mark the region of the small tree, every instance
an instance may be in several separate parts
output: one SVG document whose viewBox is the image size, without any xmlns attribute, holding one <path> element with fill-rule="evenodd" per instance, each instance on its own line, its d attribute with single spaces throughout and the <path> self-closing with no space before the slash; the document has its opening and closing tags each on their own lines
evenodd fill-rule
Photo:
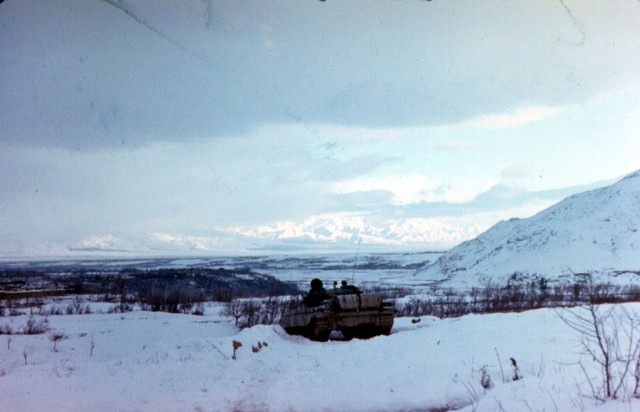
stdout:
<svg viewBox="0 0 640 412">
<path fill-rule="evenodd" d="M 245 323 L 241 326 L 246 327 L 251 327 L 257 324 L 259 320 L 261 309 L 260 302 L 253 299 L 250 299 L 243 302 L 242 309 L 242 313 L 245 318 Z"/>
<path fill-rule="evenodd" d="M 592 303 L 585 306 L 573 309 L 567 309 L 557 312 L 563 322 L 576 331 L 580 333 L 581 339 L 580 343 L 584 354 L 595 363 L 599 373 L 600 383 L 594 383 L 587 371 L 584 363 L 580 361 L 580 366 L 589 384 L 593 397 L 598 400 L 614 399 L 619 396 L 621 389 L 625 387 L 625 381 L 631 373 L 632 366 L 637 364 L 640 352 L 639 325 L 636 314 L 629 314 L 624 307 L 612 306 L 606 309 Z"/>
<path fill-rule="evenodd" d="M 63 332 L 57 331 L 53 331 L 49 336 L 49 340 L 51 340 L 54 344 L 54 352 L 57 352 L 57 342 L 64 340 L 65 340 L 69 337 Z"/>
<path fill-rule="evenodd" d="M 244 306 L 242 302 L 237 299 L 232 299 L 225 303 L 220 315 L 234 317 L 236 327 L 239 323 L 239 319 L 243 316 L 244 310 Z"/>
<path fill-rule="evenodd" d="M 29 346 L 25 346 L 23 349 L 22 353 L 24 361 L 24 363 L 25 367 L 28 363 L 28 358 L 34 351 L 34 349 L 33 348 Z"/>
</svg>

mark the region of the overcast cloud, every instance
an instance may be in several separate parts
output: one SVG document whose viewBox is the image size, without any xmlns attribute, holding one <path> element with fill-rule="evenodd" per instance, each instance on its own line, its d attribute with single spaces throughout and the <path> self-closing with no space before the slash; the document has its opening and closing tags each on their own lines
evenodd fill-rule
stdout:
<svg viewBox="0 0 640 412">
<path fill-rule="evenodd" d="M 8 257 L 106 250 L 136 253 L 240 253 L 253 248 L 279 248 L 286 242 L 351 246 L 359 242 L 417 249 L 446 248 L 477 234 L 501 219 L 528 216 L 574 192 L 607 182 L 640 168 L 637 158 L 640 105 L 640 3 L 636 1 L 399 1 L 219 1 L 159 2 L 147 0 L 28 1 L 7 0 L 0 4 L 0 142 L 0 253 Z"/>
</svg>

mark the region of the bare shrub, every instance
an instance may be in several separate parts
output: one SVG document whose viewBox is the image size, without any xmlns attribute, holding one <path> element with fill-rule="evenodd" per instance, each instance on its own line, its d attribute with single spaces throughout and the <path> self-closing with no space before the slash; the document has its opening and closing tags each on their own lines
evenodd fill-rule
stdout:
<svg viewBox="0 0 640 412">
<path fill-rule="evenodd" d="M 192 309 L 194 304 L 204 302 L 204 296 L 203 292 L 193 287 L 184 285 L 174 286 L 169 285 L 162 287 L 154 286 L 146 293 L 141 295 L 141 301 L 144 309 L 149 309 L 153 311 L 162 311 L 172 313 L 189 313 Z"/>
<path fill-rule="evenodd" d="M 66 308 L 66 313 L 67 315 L 71 315 L 75 313 L 75 306 L 74 308 L 73 304 L 68 304 Z"/>
<path fill-rule="evenodd" d="M 202 302 L 198 302 L 193 310 L 192 314 L 196 316 L 204 316 L 205 309 L 204 307 L 204 303 Z"/>
<path fill-rule="evenodd" d="M 60 305 L 52 305 L 48 307 L 48 308 L 40 310 L 40 314 L 44 316 L 51 316 L 62 315 L 66 312 L 65 311 Z"/>
<path fill-rule="evenodd" d="M 267 325 L 274 324 L 278 322 L 287 303 L 283 304 L 283 300 L 277 297 L 270 297 L 261 300 L 260 305 L 260 309 L 259 316 L 256 322 L 258 324 L 263 324 Z"/>
<path fill-rule="evenodd" d="M 486 390 L 489 389 L 493 388 L 494 385 L 492 380 L 489 374 L 488 374 L 486 366 L 484 366 L 480 369 L 481 375 L 480 382 L 482 387 Z"/>
<path fill-rule="evenodd" d="M 239 321 L 243 314 L 243 305 L 241 301 L 237 299 L 231 299 L 225 303 L 220 313 L 223 316 L 233 317 L 235 321 L 235 325 L 239 325 Z"/>
<path fill-rule="evenodd" d="M 637 314 L 628 312 L 624 306 L 600 306 L 592 304 L 557 312 L 559 316 L 565 324 L 580 334 L 583 359 L 578 363 L 589 385 L 592 398 L 602 401 L 618 398 L 628 383 L 626 381 L 632 372 L 632 366 L 637 367 L 634 376 L 639 377 L 638 368 L 638 358 L 640 354 L 639 325 Z M 597 374 L 595 378 L 588 370 L 590 366 L 589 360 L 594 364 Z M 636 389 L 638 385 L 638 378 L 636 378 Z M 597 294 L 597 301 L 602 296 Z"/>
<path fill-rule="evenodd" d="M 68 338 L 68 336 L 63 332 L 57 331 L 53 331 L 49 336 L 49 340 L 53 342 L 54 346 L 53 348 L 55 353 L 56 351 L 57 353 L 57 343 L 63 340 L 69 339 Z"/>
<path fill-rule="evenodd" d="M 614 303 L 640 301 L 640 288 L 633 286 L 616 286 L 608 284 L 598 284 L 592 285 L 587 283 L 559 284 L 551 286 L 544 277 L 526 282 L 510 282 L 503 286 L 488 284 L 482 288 L 475 287 L 467 291 L 442 290 L 434 289 L 429 296 L 411 296 L 395 300 L 396 316 L 403 317 L 435 316 L 441 318 L 462 316 L 467 314 L 478 313 L 517 312 L 544 307 L 571 307 L 587 304 Z"/>
<path fill-rule="evenodd" d="M 249 299 L 242 302 L 242 307 L 244 322 L 239 326 L 244 327 L 250 327 L 260 323 L 259 322 L 261 311 L 261 306 L 258 300 L 253 299 Z"/>
<path fill-rule="evenodd" d="M 0 335 L 10 335 L 14 333 L 12 326 L 8 323 L 2 323 L 4 324 L 0 324 Z"/>
<path fill-rule="evenodd" d="M 289 305 L 290 298 L 269 297 L 261 299 L 232 299 L 224 304 L 220 312 L 221 315 L 230 317 L 234 319 L 236 325 L 242 328 L 251 327 L 258 324 L 267 325 L 276 324 L 284 311 Z"/>
<path fill-rule="evenodd" d="M 25 346 L 22 351 L 22 353 L 24 361 L 24 365 L 27 366 L 29 356 L 34 353 L 34 348 L 30 346 Z"/>
<path fill-rule="evenodd" d="M 47 332 L 49 329 L 48 319 L 46 318 L 37 320 L 33 317 L 29 317 L 27 321 L 23 330 L 23 333 L 27 335 L 43 334 Z"/>
<path fill-rule="evenodd" d="M 123 313 L 130 312 L 134 309 L 133 308 L 132 304 L 131 304 L 126 301 L 120 301 L 120 302 L 113 305 L 107 309 L 107 313 L 111 314 L 118 313 Z"/>
<path fill-rule="evenodd" d="M 82 314 L 92 314 L 91 307 L 87 304 L 86 304 L 82 298 L 78 296 L 70 303 L 68 305 L 66 309 L 66 314 L 70 315 L 75 314 L 79 315 Z"/>
</svg>

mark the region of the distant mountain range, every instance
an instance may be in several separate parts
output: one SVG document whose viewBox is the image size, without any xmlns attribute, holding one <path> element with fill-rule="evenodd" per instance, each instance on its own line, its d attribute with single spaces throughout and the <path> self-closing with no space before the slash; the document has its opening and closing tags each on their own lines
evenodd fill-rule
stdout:
<svg viewBox="0 0 640 412">
<path fill-rule="evenodd" d="M 426 205 L 411 216 L 387 217 L 357 212 L 341 212 L 310 216 L 298 221 L 284 221 L 250 227 L 221 228 L 193 234 L 153 233 L 134 237 L 108 234 L 92 237 L 67 244 L 42 241 L 25 244 L 8 240 L 0 245 L 0 259 L 60 257 L 96 257 L 206 256 L 211 255 L 356 252 L 361 242 L 365 253 L 441 250 L 464 239 L 471 239 L 448 251 L 435 263 L 421 270 L 416 274 L 429 279 L 468 284 L 502 282 L 515 274 L 519 277 L 565 278 L 584 272 L 605 274 L 622 279 L 620 272 L 640 272 L 640 184 L 640 170 L 609 186 L 573 195 L 532 217 L 499 222 L 484 233 L 480 224 L 469 223 L 461 224 L 455 213 L 445 218 L 430 215 Z M 562 191 L 539 192 L 528 195 L 513 188 L 495 187 L 480 200 L 497 204 L 518 205 L 521 199 L 537 199 L 547 201 L 562 195 Z M 458 205 L 447 205 L 453 209 Z"/>
<path fill-rule="evenodd" d="M 295 246 L 319 247 L 326 246 L 355 248 L 358 242 L 362 242 L 370 247 L 377 246 L 388 249 L 399 248 L 421 250 L 425 244 L 431 244 L 431 248 L 442 250 L 448 245 L 459 243 L 461 239 L 467 239 L 481 232 L 478 225 L 460 225 L 455 223 L 455 219 L 413 218 L 379 219 L 367 213 L 347 212 L 341 212 L 310 216 L 300 221 L 281 221 L 271 225 L 256 226 L 248 229 L 232 229 L 228 231 L 257 243 L 266 243 L 265 247 L 272 247 L 276 244 Z"/>
<path fill-rule="evenodd" d="M 640 170 L 609 186 L 573 195 L 529 218 L 501 221 L 474 239 L 466 241 L 443 254 L 437 261 L 419 270 L 415 275 L 429 280 L 439 280 L 452 285 L 482 286 L 489 283 L 504 284 L 510 280 L 526 280 L 544 277 L 550 280 L 571 281 L 591 274 L 594 280 L 621 284 L 640 283 Z"/>
</svg>

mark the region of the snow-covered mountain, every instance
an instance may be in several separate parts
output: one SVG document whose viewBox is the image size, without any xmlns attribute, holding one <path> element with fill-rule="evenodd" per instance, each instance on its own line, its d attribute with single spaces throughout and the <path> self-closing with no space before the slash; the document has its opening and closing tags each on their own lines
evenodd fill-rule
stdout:
<svg viewBox="0 0 640 412">
<path fill-rule="evenodd" d="M 282 242 L 300 242 L 308 244 L 322 244 L 353 245 L 360 240 L 366 244 L 373 245 L 414 247 L 429 244 L 438 248 L 456 243 L 480 233 L 479 225 L 460 225 L 456 223 L 454 218 L 414 218 L 380 219 L 370 214 L 351 212 L 334 213 L 310 216 L 300 221 L 282 221 L 269 225 L 261 225 L 245 229 L 239 228 L 228 229 L 228 232 L 235 233 L 249 239 Z"/>
<path fill-rule="evenodd" d="M 474 239 L 465 242 L 443 254 L 436 262 L 418 271 L 417 276 L 459 285 L 484 285 L 488 283 L 503 284 L 510 279 L 526 279 L 530 277 L 544 277 L 548 279 L 571 280 L 577 275 L 591 273 L 599 280 L 628 283 L 640 278 L 640 170 L 609 186 L 573 195 L 531 217 L 500 222 Z"/>
<path fill-rule="evenodd" d="M 70 244 L 38 243 L 33 242 L 27 245 L 13 242 L 15 246 L 0 244 L 0 258 L 82 256 L 174 256 L 214 254 L 234 254 L 276 252 L 331 252 L 350 251 L 355 252 L 361 242 L 368 251 L 422 251 L 426 248 L 430 250 L 445 250 L 452 245 L 473 237 L 483 231 L 479 224 L 458 224 L 454 217 L 378 219 L 366 213 L 340 212 L 310 216 L 298 221 L 284 220 L 267 225 L 221 228 L 194 234 L 155 232 L 145 236 L 131 237 L 109 234 L 87 238 Z"/>
</svg>

